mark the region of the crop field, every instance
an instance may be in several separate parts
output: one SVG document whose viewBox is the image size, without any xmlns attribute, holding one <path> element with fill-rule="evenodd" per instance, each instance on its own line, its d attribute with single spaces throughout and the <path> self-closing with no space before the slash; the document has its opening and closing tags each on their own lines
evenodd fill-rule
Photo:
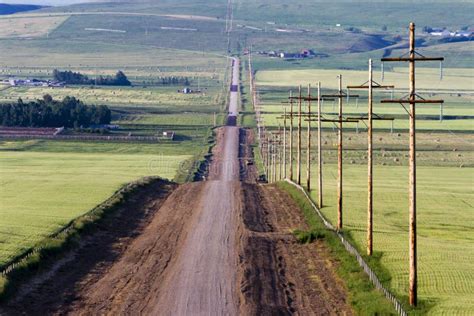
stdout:
<svg viewBox="0 0 474 316">
<path fill-rule="evenodd" d="M 459 68 L 445 69 L 445 75 L 443 81 L 439 81 L 438 69 L 428 68 L 420 68 L 417 75 L 420 83 L 418 87 L 423 95 L 446 100 L 443 105 L 426 105 L 417 107 L 417 129 L 424 131 L 453 131 L 468 132 L 472 130 L 474 122 L 474 114 L 472 90 L 474 86 L 474 77 L 471 73 L 471 69 Z M 288 98 L 289 91 L 292 90 L 295 96 L 298 92 L 298 83 L 304 85 L 302 94 L 307 94 L 307 83 L 311 82 L 313 87 L 312 94 L 316 93 L 315 85 L 320 79 L 324 84 L 322 94 L 330 94 L 337 90 L 337 74 L 342 73 L 344 85 L 361 84 L 366 81 L 367 72 L 351 70 L 316 70 L 301 70 L 285 71 L 281 70 L 261 71 L 257 72 L 257 81 L 262 114 L 266 125 L 270 127 L 276 127 L 283 124 L 282 120 L 277 119 L 284 110 L 284 105 L 289 112 L 288 104 L 281 103 Z M 378 90 L 374 95 L 374 114 L 394 118 L 393 125 L 394 132 L 402 132 L 408 130 L 408 115 L 404 108 L 397 104 L 380 104 L 380 99 L 402 98 L 406 92 L 407 73 L 405 68 L 395 68 L 391 72 L 386 71 L 384 84 L 394 83 L 397 88 L 393 93 L 389 90 L 385 91 Z M 358 94 L 359 98 L 344 99 L 343 115 L 356 117 L 367 116 L 367 91 L 354 90 L 348 93 L 353 95 Z M 322 113 L 327 117 L 334 117 L 338 112 L 338 106 L 336 101 L 322 101 Z M 374 129 L 387 130 L 392 128 L 392 121 L 374 121 Z M 358 124 L 354 123 L 346 124 L 344 128 L 353 131 L 357 129 L 366 130 L 367 127 L 363 121 Z M 323 128 L 334 128 L 334 123 L 322 123 Z M 316 102 L 312 103 L 312 111 L 316 112 Z M 297 111 L 297 104 L 295 103 L 293 111 Z M 306 104 L 303 104 L 303 111 L 306 111 Z M 456 87 L 456 82 L 462 83 Z"/>
<path fill-rule="evenodd" d="M 347 85 L 356 85 L 364 83 L 367 79 L 367 71 L 343 70 L 311 69 L 306 70 L 280 71 L 277 70 L 265 71 L 259 71 L 256 78 L 259 86 L 276 86 L 285 87 L 301 85 L 307 85 L 309 81 L 315 85 L 319 80 L 324 84 L 324 88 L 331 89 L 337 89 L 338 85 L 336 76 L 342 73 L 343 79 L 343 88 Z M 443 74 L 443 81 L 439 80 L 439 69 L 427 68 L 420 68 L 417 72 L 417 89 L 435 91 L 442 91 L 446 90 L 455 92 L 462 91 L 472 91 L 474 88 L 474 77 L 472 69 L 461 68 L 461 69 L 452 68 L 444 69 Z M 408 78 L 407 67 L 403 68 L 395 68 L 394 71 L 385 71 L 385 77 L 384 84 L 395 85 L 396 89 L 408 89 Z M 380 82 L 380 73 L 374 73 L 375 80 Z"/>
<path fill-rule="evenodd" d="M 45 88 L 41 87 L 37 88 L 19 87 L 13 87 L 0 92 L 0 102 L 16 101 L 20 97 L 25 101 L 41 99 L 43 95 L 48 94 L 57 99 L 62 99 L 66 96 L 73 96 L 83 101 L 88 104 L 105 104 L 112 105 L 116 107 L 125 106 L 130 107 L 134 105 L 142 107 L 156 107 L 160 108 L 172 107 L 176 110 L 184 108 L 193 108 L 198 109 L 211 108 L 219 103 L 219 89 L 213 89 L 207 93 L 185 94 L 176 92 L 179 86 L 168 88 L 159 87 L 153 88 L 112 88 L 92 87 Z"/>
<path fill-rule="evenodd" d="M 59 26 L 67 20 L 68 16 L 42 16 L 40 17 L 20 17 L 22 18 L 10 17 L 0 18 L 0 38 L 27 38 L 44 36 Z"/>
<path fill-rule="evenodd" d="M 439 120 L 440 109 L 439 106 L 420 109 L 417 113 L 420 119 L 417 122 L 417 129 L 429 131 L 471 131 L 473 127 L 474 121 L 472 117 L 473 107 L 469 104 L 458 104 L 448 104 L 443 106 L 443 116 L 455 116 L 456 119 L 444 117 L 443 122 Z M 401 106 L 392 106 L 387 107 L 376 104 L 374 107 L 376 113 L 383 116 L 394 117 L 393 126 L 394 131 L 406 131 L 408 128 L 408 118 L 406 113 Z M 278 127 L 278 125 L 283 125 L 283 121 L 278 119 L 283 111 L 282 105 L 264 105 L 262 107 L 262 113 L 266 126 L 273 127 Z M 360 101 L 358 106 L 353 102 L 344 106 L 344 111 L 345 115 L 359 116 L 367 114 L 366 102 Z M 322 114 L 329 118 L 337 115 L 337 106 L 332 102 L 325 102 L 322 108 Z M 390 121 L 373 121 L 374 129 L 388 130 L 392 127 Z M 358 124 L 354 123 L 346 124 L 344 129 L 356 131 L 357 126 L 362 131 L 368 128 L 362 121 Z M 323 122 L 322 127 L 331 129 L 335 127 L 334 123 Z M 315 129 L 317 124 L 313 121 L 312 125 Z M 293 124 L 297 124 L 296 118 Z M 305 129 L 307 123 L 304 121 Z M 422 115 L 427 117 L 423 119 Z M 317 110 L 313 107 L 313 111 Z M 295 105 L 294 110 L 297 110 Z"/>
<path fill-rule="evenodd" d="M 9 142 L 1 141 L 0 146 L 0 178 L 2 190 L 0 190 L 1 237 L 0 252 L 0 266 L 34 245 L 44 237 L 55 232 L 74 218 L 86 212 L 107 198 L 122 185 L 144 176 L 157 175 L 166 178 L 173 179 L 184 165 L 197 152 L 195 147 L 186 146 L 188 152 L 175 151 L 174 147 L 149 144 L 98 143 L 27 141 L 17 141 Z"/>
<path fill-rule="evenodd" d="M 169 114 L 153 115 L 149 114 L 143 115 L 138 114 L 136 115 L 126 115 L 123 120 L 119 118 L 113 122 L 116 124 L 134 124 L 169 125 L 172 121 L 172 125 L 181 126 L 210 126 L 214 124 L 214 118 L 213 114 L 186 112 L 179 114 Z M 216 123 L 222 122 L 223 116 L 216 114 Z"/>
<path fill-rule="evenodd" d="M 474 286 L 472 275 L 474 250 L 472 246 L 472 232 L 474 228 L 472 221 L 472 207 L 474 203 L 472 181 L 474 173 L 474 168 L 438 167 L 424 166 L 418 168 L 418 227 L 419 275 L 419 295 L 424 304 L 432 307 L 428 314 L 439 315 L 468 315 L 474 308 L 472 297 Z M 377 165 L 375 169 L 374 188 L 374 250 L 382 253 L 381 263 L 387 268 L 391 276 L 390 286 L 400 297 L 406 297 L 408 288 L 408 198 L 407 193 L 408 171 L 406 166 L 385 166 Z M 367 169 L 364 165 L 346 165 L 344 169 L 344 229 L 350 232 L 362 253 L 365 253 L 366 237 L 366 229 Z M 325 216 L 335 224 L 337 220 L 337 197 L 336 193 L 337 175 L 337 164 L 324 164 L 324 199 L 325 206 L 322 210 Z M 313 198 L 317 200 L 317 191 L 313 190 Z M 318 187 L 315 180 L 313 188 Z"/>
</svg>

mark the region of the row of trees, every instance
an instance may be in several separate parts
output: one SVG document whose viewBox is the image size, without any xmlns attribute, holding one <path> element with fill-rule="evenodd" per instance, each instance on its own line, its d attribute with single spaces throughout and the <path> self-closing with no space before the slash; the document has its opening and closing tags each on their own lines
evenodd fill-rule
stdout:
<svg viewBox="0 0 474 316">
<path fill-rule="evenodd" d="M 190 82 L 188 78 L 186 77 L 159 77 L 158 80 L 161 84 L 162 85 L 180 85 L 189 86 L 190 84 Z"/>
<path fill-rule="evenodd" d="M 7 126 L 36 127 L 62 127 L 77 128 L 81 126 L 87 126 L 99 124 L 109 124 L 111 120 L 111 110 L 105 105 L 93 106 L 86 105 L 81 101 L 73 97 L 66 97 L 61 101 L 56 101 L 49 95 L 45 95 L 42 100 L 33 101 L 25 104 L 21 98 L 15 103 L 0 105 L 0 125 Z"/>
<path fill-rule="evenodd" d="M 90 79 L 89 77 L 78 72 L 66 71 L 60 71 L 56 69 L 53 72 L 54 80 L 62 82 L 69 84 L 94 85 L 93 84 L 99 85 L 118 86 L 131 86 L 131 82 L 129 81 L 127 77 L 122 71 L 118 71 L 115 76 L 100 76 L 94 79 Z"/>
</svg>

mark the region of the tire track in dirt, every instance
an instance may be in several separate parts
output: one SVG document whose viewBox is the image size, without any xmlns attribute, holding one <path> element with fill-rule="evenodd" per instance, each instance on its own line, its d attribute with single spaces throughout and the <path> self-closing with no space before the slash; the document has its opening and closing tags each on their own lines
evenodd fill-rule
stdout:
<svg viewBox="0 0 474 316">
<path fill-rule="evenodd" d="M 242 224 L 239 228 L 241 241 L 240 250 L 240 266 L 241 300 L 240 313 L 244 315 L 351 315 L 352 311 L 347 299 L 347 291 L 342 281 L 335 274 L 334 270 L 337 263 L 330 257 L 329 252 L 323 241 L 318 241 L 312 244 L 303 245 L 298 243 L 291 232 L 295 229 L 308 229 L 298 208 L 289 195 L 272 185 L 246 184 L 242 185 L 242 199 L 246 202 L 242 211 Z"/>
</svg>

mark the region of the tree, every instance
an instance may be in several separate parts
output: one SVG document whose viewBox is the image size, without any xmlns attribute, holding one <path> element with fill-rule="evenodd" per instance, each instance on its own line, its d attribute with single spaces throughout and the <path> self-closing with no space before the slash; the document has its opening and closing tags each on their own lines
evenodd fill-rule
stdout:
<svg viewBox="0 0 474 316">
<path fill-rule="evenodd" d="M 87 126 L 95 124 L 109 124 L 111 120 L 111 110 L 106 106 L 102 105 L 97 107 L 85 105 L 83 102 L 73 97 L 66 97 L 61 101 L 56 101 L 49 95 L 45 95 L 42 100 L 25 103 L 20 99 L 16 103 L 0 105 L 0 123 L 5 126 L 40 127 L 72 127 Z"/>
<path fill-rule="evenodd" d="M 115 77 L 115 85 L 122 86 L 130 86 L 131 84 L 127 77 L 122 71 L 118 71 Z"/>
</svg>

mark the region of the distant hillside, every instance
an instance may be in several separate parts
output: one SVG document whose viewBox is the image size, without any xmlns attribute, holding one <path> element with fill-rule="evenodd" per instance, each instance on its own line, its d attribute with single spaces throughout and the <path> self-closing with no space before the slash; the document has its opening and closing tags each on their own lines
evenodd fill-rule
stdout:
<svg viewBox="0 0 474 316">
<path fill-rule="evenodd" d="M 6 4 L 0 3 L 0 15 L 5 15 L 12 14 L 20 12 L 31 11 L 40 9 L 45 7 L 46 6 L 34 5 L 30 5 L 10 4 Z"/>
</svg>

